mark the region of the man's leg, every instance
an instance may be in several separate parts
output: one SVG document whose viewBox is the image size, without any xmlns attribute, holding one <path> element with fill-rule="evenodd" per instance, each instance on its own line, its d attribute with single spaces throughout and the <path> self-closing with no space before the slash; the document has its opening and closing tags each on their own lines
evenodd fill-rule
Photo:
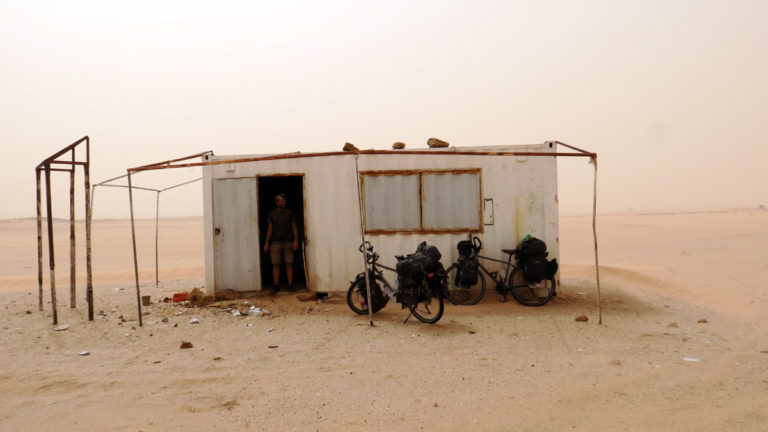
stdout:
<svg viewBox="0 0 768 432">
<path fill-rule="evenodd" d="M 290 291 L 295 291 L 293 284 L 293 258 L 294 252 L 292 246 L 290 242 L 286 242 L 285 245 L 283 259 L 285 263 L 286 269 L 286 276 L 289 284 L 288 289 Z"/>
<path fill-rule="evenodd" d="M 274 285 L 277 286 L 279 285 L 280 268 L 280 264 L 279 263 L 277 264 L 273 264 L 273 277 Z M 290 284 L 290 280 L 289 278 L 289 282 Z"/>
<path fill-rule="evenodd" d="M 286 274 L 289 285 L 292 285 L 293 281 L 293 267 L 291 263 L 286 263 Z"/>
<path fill-rule="evenodd" d="M 282 258 L 282 252 L 278 242 L 272 242 L 270 245 L 270 255 L 272 263 L 273 277 L 274 285 L 270 291 L 273 294 L 277 293 L 279 290 L 280 266 Z"/>
</svg>

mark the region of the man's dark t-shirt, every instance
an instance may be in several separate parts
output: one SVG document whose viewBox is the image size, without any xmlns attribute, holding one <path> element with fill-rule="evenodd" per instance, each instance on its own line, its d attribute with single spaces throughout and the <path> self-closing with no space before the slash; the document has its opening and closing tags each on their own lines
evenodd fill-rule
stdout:
<svg viewBox="0 0 768 432">
<path fill-rule="evenodd" d="M 268 216 L 268 222 L 272 224 L 272 234 L 270 240 L 271 242 L 282 241 L 294 241 L 293 234 L 292 223 L 296 223 L 296 219 L 292 210 L 288 209 L 273 209 Z"/>
</svg>

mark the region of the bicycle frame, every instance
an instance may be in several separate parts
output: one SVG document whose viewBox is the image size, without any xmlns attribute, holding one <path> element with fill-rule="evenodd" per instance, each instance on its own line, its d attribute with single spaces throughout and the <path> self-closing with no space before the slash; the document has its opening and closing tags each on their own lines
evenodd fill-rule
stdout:
<svg viewBox="0 0 768 432">
<path fill-rule="evenodd" d="M 503 277 L 501 279 L 497 278 L 499 272 L 492 272 L 487 269 L 482 263 L 478 262 L 479 267 L 488 277 L 499 285 L 502 285 L 506 287 L 506 281 L 510 273 L 518 267 L 514 264 L 512 264 L 512 255 L 514 254 L 509 254 L 508 260 L 506 261 L 501 260 L 484 256 L 478 254 L 477 257 L 483 259 L 500 263 L 505 264 Z"/>
</svg>

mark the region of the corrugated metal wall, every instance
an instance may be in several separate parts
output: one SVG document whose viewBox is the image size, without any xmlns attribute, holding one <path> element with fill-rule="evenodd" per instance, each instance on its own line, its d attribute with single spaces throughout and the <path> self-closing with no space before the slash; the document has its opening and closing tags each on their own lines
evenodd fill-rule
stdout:
<svg viewBox="0 0 768 432">
<path fill-rule="evenodd" d="M 482 217 L 469 217 L 464 211 L 433 212 L 429 209 L 451 207 L 462 208 L 470 203 L 481 211 L 484 199 L 493 199 L 494 225 L 481 225 L 472 232 L 431 233 L 407 232 L 366 235 L 382 257 L 382 263 L 394 266 L 396 254 L 411 253 L 422 239 L 438 247 L 443 255 L 442 262 L 446 267 L 457 258 L 456 243 L 475 234 L 484 242 L 484 256 L 501 257 L 500 248 L 514 248 L 527 233 L 536 236 L 547 242 L 550 257 L 559 257 L 556 157 L 468 155 L 440 155 L 376 154 L 359 156 L 359 170 L 370 172 L 393 171 L 422 172 L 422 222 L 427 230 L 460 225 L 475 226 Z M 274 160 L 204 167 L 205 224 L 211 224 L 213 206 L 216 202 L 211 191 L 212 179 L 277 175 L 287 173 L 303 173 L 305 177 L 304 200 L 310 289 L 318 291 L 343 292 L 363 265 L 361 256 L 357 249 L 361 240 L 361 227 L 355 171 L 355 155 L 350 155 Z M 419 228 L 413 222 L 419 210 L 414 207 L 412 193 L 416 176 L 366 176 L 363 189 L 365 196 L 375 195 L 377 200 L 366 200 L 367 227 L 398 227 Z M 214 285 L 213 247 L 213 230 L 206 226 L 206 284 L 210 291 Z M 529 146 L 460 148 L 461 151 L 555 151 L 546 144 Z M 390 189 L 381 177 L 388 177 L 405 191 L 399 196 L 383 192 Z M 460 175 L 442 176 L 428 170 L 476 170 L 476 174 L 469 172 Z M 212 160 L 228 159 L 217 155 Z M 489 262 L 488 266 L 493 269 L 497 266 Z M 439 201 L 439 206 L 430 204 Z"/>
</svg>

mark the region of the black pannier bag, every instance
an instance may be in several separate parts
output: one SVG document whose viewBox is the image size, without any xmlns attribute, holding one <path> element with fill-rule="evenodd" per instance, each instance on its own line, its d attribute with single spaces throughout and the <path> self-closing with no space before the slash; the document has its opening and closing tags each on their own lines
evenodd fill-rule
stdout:
<svg viewBox="0 0 768 432">
<path fill-rule="evenodd" d="M 479 261 L 477 256 L 465 258 L 460 260 L 459 268 L 457 274 L 457 279 L 456 283 L 466 287 L 474 285 L 478 282 L 478 275 Z"/>
<path fill-rule="evenodd" d="M 557 272 L 559 266 L 557 262 L 557 259 L 551 259 L 553 260 L 547 262 L 547 266 L 546 275 L 547 278 L 553 278 Z"/>
<path fill-rule="evenodd" d="M 386 306 L 388 299 L 381 288 L 380 283 L 376 280 L 374 272 L 369 272 L 369 282 L 371 285 L 371 301 L 367 303 L 370 303 L 372 305 L 374 313 Z M 360 293 L 363 298 L 367 300 L 367 290 L 365 286 L 365 281 L 363 278 L 360 287 Z"/>
<path fill-rule="evenodd" d="M 421 286 L 424 283 L 425 269 L 430 266 L 431 261 L 427 255 L 418 252 L 407 256 L 396 264 L 396 268 L 398 284 L 398 289 L 397 293 L 398 301 L 402 304 L 415 304 L 418 300 L 418 293 Z"/>
<path fill-rule="evenodd" d="M 546 258 L 541 254 L 537 256 L 530 257 L 525 261 L 523 270 L 525 277 L 528 282 L 539 282 L 547 277 L 549 267 Z"/>
</svg>

